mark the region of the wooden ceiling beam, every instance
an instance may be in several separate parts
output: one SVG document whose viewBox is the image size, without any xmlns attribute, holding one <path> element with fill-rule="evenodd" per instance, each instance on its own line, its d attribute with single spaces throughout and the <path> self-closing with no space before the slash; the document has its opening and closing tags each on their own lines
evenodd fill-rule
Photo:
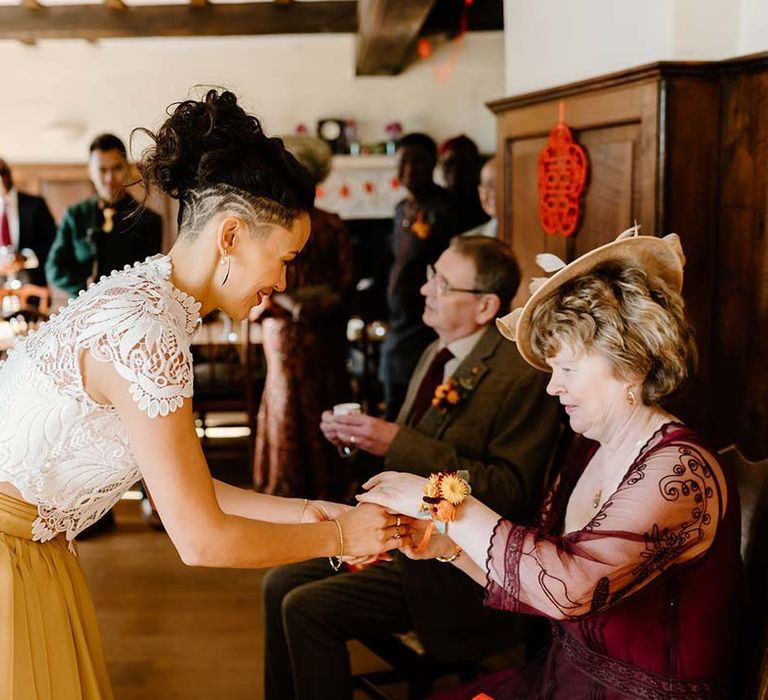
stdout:
<svg viewBox="0 0 768 700">
<path fill-rule="evenodd" d="M 42 4 L 36 0 L 21 0 L 21 6 L 26 9 L 37 10 L 42 9 Z"/>
<path fill-rule="evenodd" d="M 122 0 L 103 0 L 103 4 L 108 8 L 115 10 L 122 10 L 126 9 L 126 3 Z"/>
<path fill-rule="evenodd" d="M 396 75 L 402 71 L 421 28 L 437 0 L 360 0 L 358 6 L 358 35 L 356 55 L 356 75 Z"/>
<path fill-rule="evenodd" d="M 211 4 L 209 0 L 189 0 L 189 2 L 190 6 L 195 7 L 205 7 Z"/>
<path fill-rule="evenodd" d="M 129 6 L 118 12 L 105 5 L 75 5 L 42 7 L 32 12 L 21 6 L 0 6 L 0 39 L 29 40 L 72 38 L 92 40 L 102 38 L 135 37 L 223 36 L 310 33 L 354 33 L 357 29 L 356 2 L 352 0 L 323 0 L 283 5 L 273 2 L 259 2 L 227 4 L 211 4 L 203 6 L 179 5 L 161 5 Z"/>
</svg>

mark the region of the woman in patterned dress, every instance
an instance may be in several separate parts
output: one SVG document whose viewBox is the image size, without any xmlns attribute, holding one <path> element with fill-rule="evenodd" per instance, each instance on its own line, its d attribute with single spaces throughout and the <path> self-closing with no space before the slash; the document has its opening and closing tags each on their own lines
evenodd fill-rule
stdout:
<svg viewBox="0 0 768 700">
<path fill-rule="evenodd" d="M 348 307 L 355 281 L 352 247 L 345 225 L 337 215 L 315 207 L 310 212 L 312 237 L 287 273 L 286 291 L 272 296 L 263 309 L 259 309 L 267 374 L 259 411 L 254 466 L 254 486 L 260 492 L 284 496 L 303 495 L 326 499 L 343 499 L 347 494 L 350 478 L 349 470 L 335 448 L 323 436 L 320 426 L 322 412 L 335 404 L 349 400 L 351 392 L 346 364 Z M 316 186 L 324 180 L 331 166 L 331 150 L 322 139 L 306 136 L 290 136 L 284 140 L 286 147 L 306 169 Z"/>
<path fill-rule="evenodd" d="M 266 137 L 257 118 L 245 113 L 232 93 L 210 90 L 203 100 L 179 102 L 156 135 L 140 166 L 145 181 L 179 200 L 179 238 L 167 256 L 157 256 L 103 278 L 16 346 L 0 368 L 0 697 L 16 700 L 94 700 L 112 697 L 93 608 L 75 553 L 73 538 L 112 507 L 132 484 L 142 477 L 151 493 L 169 535 L 184 562 L 193 566 L 259 567 L 328 555 L 368 555 L 397 546 L 408 529 L 379 508 L 354 509 L 301 499 L 284 499 L 242 490 L 212 480 L 195 431 L 192 411 L 193 377 L 190 341 L 202 315 L 216 308 L 239 320 L 273 291 L 285 289 L 286 266 L 306 244 L 315 188 L 279 139 Z"/>
<path fill-rule="evenodd" d="M 486 586 L 486 604 L 505 610 L 550 618 L 554 638 L 545 659 L 522 669 L 510 669 L 443 696 L 441 700 L 471 698 L 483 691 L 497 700 L 545 698 L 554 700 L 654 698 L 733 698 L 729 685 L 738 635 L 741 581 L 739 501 L 732 482 L 703 440 L 660 406 L 691 378 L 697 353 L 681 297 L 683 257 L 677 237 L 638 236 L 636 230 L 585 255 L 557 272 L 535 291 L 524 308 L 500 320 L 500 330 L 515 341 L 527 362 L 553 374 L 547 392 L 558 397 L 578 438 L 562 464 L 535 528 L 505 521 L 471 497 L 458 508 L 456 521 L 448 524 L 448 535 L 432 538 L 423 552 L 406 551 L 411 556 L 442 556 Z M 370 492 L 359 499 L 415 516 L 423 481 L 411 475 L 386 473 L 369 481 Z"/>
</svg>

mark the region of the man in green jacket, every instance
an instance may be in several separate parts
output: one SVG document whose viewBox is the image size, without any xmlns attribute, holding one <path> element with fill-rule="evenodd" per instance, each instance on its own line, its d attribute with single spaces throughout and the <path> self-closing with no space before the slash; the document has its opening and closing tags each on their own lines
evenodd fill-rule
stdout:
<svg viewBox="0 0 768 700">
<path fill-rule="evenodd" d="M 90 145 L 89 166 L 90 176 L 97 194 L 69 208 L 63 218 L 46 262 L 46 274 L 49 282 L 73 296 L 101 277 L 160 252 L 162 240 L 162 221 L 159 215 L 143 207 L 124 190 L 129 170 L 124 143 L 114 134 L 101 134 Z"/>
</svg>

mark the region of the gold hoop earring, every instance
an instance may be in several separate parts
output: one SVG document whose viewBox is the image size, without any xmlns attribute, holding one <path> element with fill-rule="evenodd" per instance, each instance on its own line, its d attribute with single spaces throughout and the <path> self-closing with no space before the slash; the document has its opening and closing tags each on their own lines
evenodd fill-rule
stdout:
<svg viewBox="0 0 768 700">
<path fill-rule="evenodd" d="M 627 400 L 629 404 L 629 405 L 633 405 L 636 403 L 636 399 L 634 391 L 632 389 L 628 389 L 627 394 Z"/>
<path fill-rule="evenodd" d="M 218 286 L 221 287 L 225 284 L 229 276 L 230 270 L 230 264 L 231 260 L 229 255 L 223 255 L 220 261 L 220 265 L 226 265 L 226 269 L 225 269 L 222 277 L 218 283 Z"/>
</svg>

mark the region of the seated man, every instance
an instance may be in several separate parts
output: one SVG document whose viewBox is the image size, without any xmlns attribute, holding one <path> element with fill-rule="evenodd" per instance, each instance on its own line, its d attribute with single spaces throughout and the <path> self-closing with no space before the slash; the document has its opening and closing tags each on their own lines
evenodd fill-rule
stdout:
<svg viewBox="0 0 768 700">
<path fill-rule="evenodd" d="M 428 271 L 427 281 L 421 289 L 425 302 L 424 321 L 438 333 L 438 340 L 426 349 L 412 376 L 403 408 L 395 424 L 365 415 L 335 416 L 324 412 L 321 428 L 331 443 L 356 445 L 360 452 L 383 457 L 385 467 L 426 476 L 439 470 L 468 469 L 473 495 L 508 516 L 526 520 L 539 505 L 544 472 L 558 435 L 557 404 L 544 392 L 548 377 L 524 363 L 513 344 L 504 342 L 493 321 L 507 311 L 519 284 L 519 271 L 510 249 L 501 240 L 484 237 L 457 237 Z M 413 561 L 396 554 L 395 559 L 353 572 L 344 569 L 334 575 L 326 559 L 275 568 L 266 575 L 264 585 L 265 623 L 265 687 L 268 700 L 296 698 L 352 698 L 351 680 L 346 640 L 416 630 L 429 653 L 446 662 L 474 660 L 522 640 L 523 619 L 483 607 L 481 588 L 449 564 L 435 561 Z M 457 395 L 440 401 L 437 386 L 449 380 L 457 384 Z"/>
</svg>

